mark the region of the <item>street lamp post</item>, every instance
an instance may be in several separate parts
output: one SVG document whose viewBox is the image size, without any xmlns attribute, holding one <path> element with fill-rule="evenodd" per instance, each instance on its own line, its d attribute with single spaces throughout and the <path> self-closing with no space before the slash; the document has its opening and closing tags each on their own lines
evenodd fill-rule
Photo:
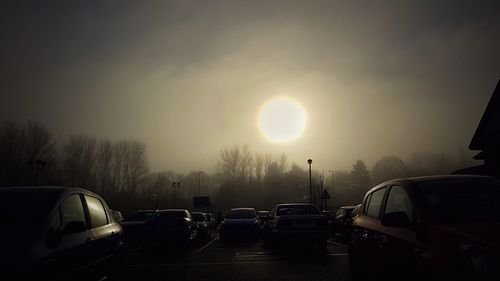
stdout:
<svg viewBox="0 0 500 281">
<path fill-rule="evenodd" d="M 200 170 L 199 174 L 198 183 L 198 196 L 201 196 L 201 177 L 202 173 Z"/>
<path fill-rule="evenodd" d="M 331 171 L 327 171 L 331 173 L 332 177 L 332 195 L 331 193 L 332 200 L 332 204 L 333 208 L 335 208 L 334 201 L 334 172 L 333 170 L 329 170 Z"/>
<path fill-rule="evenodd" d="M 160 190 L 161 185 L 159 184 L 158 183 L 156 197 L 155 207 L 156 211 L 158 209 L 158 205 L 159 201 L 158 203 Z"/>
<path fill-rule="evenodd" d="M 172 190 L 173 194 L 172 199 L 172 207 L 175 208 L 176 192 L 176 187 L 177 189 L 180 185 L 180 182 L 172 182 Z"/>
<path fill-rule="evenodd" d="M 312 159 L 308 159 L 307 162 L 309 166 L 309 197 L 311 205 L 313 203 L 312 194 L 312 176 L 311 169 Z"/>
</svg>

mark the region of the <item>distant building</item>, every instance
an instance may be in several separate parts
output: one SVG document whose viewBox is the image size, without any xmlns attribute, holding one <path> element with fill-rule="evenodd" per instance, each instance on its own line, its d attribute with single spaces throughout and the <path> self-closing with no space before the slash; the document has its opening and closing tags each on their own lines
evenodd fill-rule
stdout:
<svg viewBox="0 0 500 281">
<path fill-rule="evenodd" d="M 481 151 L 473 158 L 477 160 L 483 160 L 484 164 L 459 170 L 455 171 L 454 174 L 467 174 L 486 175 L 500 177 L 500 80 L 499 80 L 482 117 L 470 144 L 468 149 L 475 151 Z"/>
</svg>

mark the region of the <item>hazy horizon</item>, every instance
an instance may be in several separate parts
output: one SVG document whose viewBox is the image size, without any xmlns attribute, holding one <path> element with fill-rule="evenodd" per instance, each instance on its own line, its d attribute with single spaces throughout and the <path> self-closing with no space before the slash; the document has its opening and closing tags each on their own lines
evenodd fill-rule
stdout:
<svg viewBox="0 0 500 281">
<path fill-rule="evenodd" d="M 412 2 L 360 4 L 351 2 L 344 4 L 328 1 L 218 1 L 202 2 L 164 1 L 143 3 L 118 1 L 92 4 L 61 3 L 57 5 L 1 3 L 0 48 L 0 121 L 9 120 L 20 122 L 31 120 L 43 123 L 61 144 L 70 134 L 114 139 L 133 139 L 146 143 L 151 170 L 170 170 L 182 172 L 213 169 L 224 145 L 247 144 L 256 152 L 285 153 L 290 161 L 305 167 L 307 158 L 312 158 L 316 170 L 348 170 L 356 160 L 362 159 L 370 166 L 383 156 L 395 155 L 403 159 L 414 152 L 449 153 L 466 150 L 500 75 L 500 5 L 492 1 L 465 4 L 452 1 L 425 4 Z M 262 136 L 257 125 L 257 114 L 264 103 L 277 96 L 291 97 L 304 107 L 306 124 L 302 135 L 293 142 L 272 143 Z"/>
</svg>

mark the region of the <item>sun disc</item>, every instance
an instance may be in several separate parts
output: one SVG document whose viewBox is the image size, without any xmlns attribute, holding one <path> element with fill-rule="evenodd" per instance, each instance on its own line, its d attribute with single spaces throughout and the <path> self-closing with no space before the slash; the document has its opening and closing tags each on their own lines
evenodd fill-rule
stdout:
<svg viewBox="0 0 500 281">
<path fill-rule="evenodd" d="M 297 139 L 302 133 L 305 127 L 305 112 L 302 106 L 296 101 L 292 99 L 284 97 L 279 97 L 270 100 L 263 105 L 258 114 L 258 127 L 263 136 L 270 141 L 275 142 L 288 142 Z"/>
</svg>

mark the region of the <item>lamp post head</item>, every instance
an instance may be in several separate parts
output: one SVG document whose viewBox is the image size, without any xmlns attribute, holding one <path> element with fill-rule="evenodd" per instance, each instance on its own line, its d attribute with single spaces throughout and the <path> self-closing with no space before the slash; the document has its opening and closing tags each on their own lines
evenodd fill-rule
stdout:
<svg viewBox="0 0 500 281">
<path fill-rule="evenodd" d="M 308 159 L 307 162 L 310 166 L 312 163 L 312 159 Z"/>
</svg>

